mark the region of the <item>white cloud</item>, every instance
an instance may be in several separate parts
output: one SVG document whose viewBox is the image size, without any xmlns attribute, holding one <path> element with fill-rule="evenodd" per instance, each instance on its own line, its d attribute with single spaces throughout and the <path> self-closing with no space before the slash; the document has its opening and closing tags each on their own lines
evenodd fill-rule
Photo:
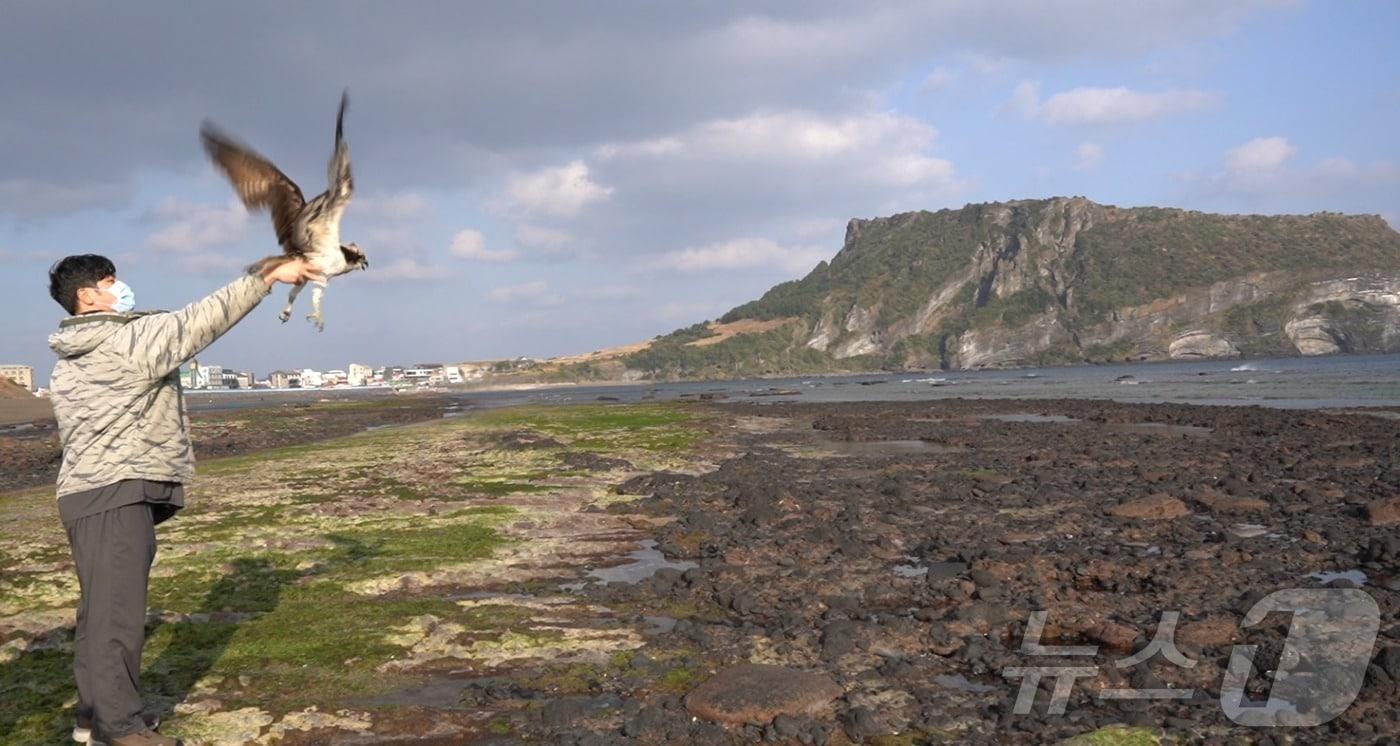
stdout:
<svg viewBox="0 0 1400 746">
<path fill-rule="evenodd" d="M 1022 81 L 1014 88 L 1011 96 L 1005 104 L 1003 108 L 1029 118 L 1035 117 L 1038 113 L 1040 105 L 1039 85 L 1030 81 Z"/>
<path fill-rule="evenodd" d="M 456 232 L 451 241 L 449 252 L 459 258 L 492 263 L 504 263 L 513 261 L 519 257 L 519 252 L 511 250 L 487 250 L 484 234 L 469 228 Z"/>
<path fill-rule="evenodd" d="M 407 280 L 418 281 L 439 279 L 450 276 L 451 272 L 443 267 L 422 262 L 413 257 L 402 257 L 382 266 L 373 264 L 369 270 L 365 272 L 365 278 L 376 281 L 400 281 Z"/>
<path fill-rule="evenodd" d="M 921 85 L 921 90 L 925 92 L 938 92 L 946 89 L 958 80 L 960 73 L 956 70 L 945 67 L 937 67 L 926 75 Z"/>
<path fill-rule="evenodd" d="M 1342 157 L 1333 157 L 1324 159 L 1318 163 L 1318 169 L 1320 173 L 1340 178 L 1352 178 L 1360 173 L 1360 168 L 1352 160 Z"/>
<path fill-rule="evenodd" d="M 599 149 L 596 154 L 604 162 L 644 163 L 648 162 L 673 163 L 680 172 L 664 172 L 653 177 L 669 181 L 716 168 L 730 183 L 731 190 L 744 188 L 743 177 L 735 178 L 736 173 L 743 172 L 787 182 L 789 190 L 806 186 L 789 180 L 819 173 L 851 183 L 897 187 L 933 187 L 944 191 L 958 187 L 951 162 L 927 154 L 937 136 L 937 129 L 915 118 L 891 112 L 874 112 L 832 116 L 800 111 L 754 113 L 744 117 L 709 121 L 668 137 L 630 143 L 613 143 Z"/>
<path fill-rule="evenodd" d="M 642 293 L 639 288 L 631 286 L 610 285 L 606 286 L 586 287 L 577 289 L 568 294 L 572 299 L 591 302 L 604 301 L 626 300 L 640 297 Z"/>
<path fill-rule="evenodd" d="M 363 238 L 358 241 L 362 249 L 373 255 L 380 255 L 384 253 L 407 254 L 411 255 L 421 253 L 421 245 L 416 232 L 412 227 L 405 225 L 398 225 L 390 227 L 376 227 L 366 230 Z"/>
<path fill-rule="evenodd" d="M 786 221 L 783 227 L 787 233 L 800 239 L 804 242 L 834 240 L 839 242 L 842 238 L 847 221 L 839 218 L 816 216 L 805 216 L 794 218 Z"/>
<path fill-rule="evenodd" d="M 682 272 L 699 272 L 742 269 L 757 267 L 776 267 L 790 273 L 798 273 L 810 270 L 817 262 L 830 257 L 831 251 L 818 247 L 784 247 L 767 238 L 741 238 L 699 247 L 692 247 L 666 253 L 656 259 L 652 264 L 654 268 L 675 270 Z"/>
<path fill-rule="evenodd" d="M 252 262 L 245 257 L 232 256 L 216 252 L 205 253 L 181 253 L 174 257 L 173 264 L 174 268 L 183 273 L 196 274 L 223 274 L 240 271 Z"/>
<path fill-rule="evenodd" d="M 1280 167 L 1296 152 L 1296 148 L 1284 137 L 1279 136 L 1257 138 L 1227 151 L 1224 160 L 1226 170 L 1230 174 L 1238 176 L 1248 176 L 1274 170 Z"/>
<path fill-rule="evenodd" d="M 642 292 L 638 287 L 619 285 L 589 285 L 556 291 L 546 280 L 535 280 L 516 284 L 497 287 L 487 292 L 486 298 L 494 302 L 532 307 L 536 309 L 553 309 L 563 304 L 572 304 L 567 318 L 576 323 L 590 311 L 611 303 L 641 298 Z"/>
<path fill-rule="evenodd" d="M 226 246 L 243 238 L 250 223 L 248 211 L 235 200 L 221 207 L 187 202 L 174 198 L 166 198 L 147 214 L 147 218 L 165 224 L 146 237 L 145 243 L 150 248 L 158 251 L 185 254 L 201 252 L 211 248 Z M 270 225 L 267 229 L 267 242 L 271 243 L 274 238 Z"/>
<path fill-rule="evenodd" d="M 1332 157 L 1320 161 L 1315 169 L 1319 178 L 1326 182 L 1341 184 L 1350 183 L 1358 186 L 1373 187 L 1393 187 L 1400 183 L 1400 167 L 1391 161 L 1381 160 L 1364 163 L 1357 163 L 1344 157 Z"/>
<path fill-rule="evenodd" d="M 1095 142 L 1084 142 L 1077 147 L 1075 153 L 1075 163 L 1074 168 L 1078 170 L 1091 170 L 1097 168 L 1101 163 L 1104 157 L 1104 149 Z"/>
<path fill-rule="evenodd" d="M 1182 202 L 1206 209 L 1248 210 L 1262 212 L 1312 213 L 1322 209 L 1353 213 L 1381 213 L 1400 201 L 1400 168 L 1388 160 L 1356 161 L 1338 155 L 1303 164 L 1297 159 L 1298 148 L 1282 135 L 1255 138 L 1225 151 L 1214 167 L 1186 170 L 1171 175 L 1182 191 Z"/>
<path fill-rule="evenodd" d="M 1008 56 L 1001 54 L 983 54 L 973 53 L 966 55 L 968 63 L 975 73 L 982 76 L 998 76 L 1008 71 L 1013 65 L 1013 60 Z"/>
<path fill-rule="evenodd" d="M 560 167 L 545 168 L 533 172 L 512 174 L 508 177 L 504 193 L 491 202 L 491 206 L 509 214 L 544 215 L 558 217 L 575 217 L 589 204 L 608 199 L 615 191 L 592 180 L 588 166 L 583 160 L 576 160 Z"/>
<path fill-rule="evenodd" d="M 565 231 L 529 223 L 520 223 L 514 227 L 514 236 L 516 243 L 523 247 L 542 250 L 548 252 L 558 252 L 577 245 L 578 241 L 573 235 Z"/>
<path fill-rule="evenodd" d="M 487 299 L 499 303 L 515 303 L 525 301 L 537 301 L 549 297 L 549 286 L 544 280 L 535 280 L 522 283 L 497 287 L 489 291 L 486 295 Z"/>
<path fill-rule="evenodd" d="M 0 179 L 0 214 L 7 213 L 21 219 L 61 216 L 88 209 L 108 209 L 121 207 L 128 202 L 134 189 L 124 184 L 58 184 L 29 179 Z"/>
<path fill-rule="evenodd" d="M 691 302 L 673 301 L 659 305 L 656 310 L 656 315 L 659 320 L 670 322 L 677 322 L 694 323 L 704 319 L 712 319 L 718 317 L 731 308 L 739 304 L 720 301 L 701 301 Z"/>
<path fill-rule="evenodd" d="M 357 196 L 352 209 L 356 215 L 391 220 L 418 220 L 431 216 L 432 206 L 427 198 L 415 192 L 400 192 L 399 193 L 363 196 Z"/>
<path fill-rule="evenodd" d="M 1120 124 L 1158 119 L 1215 106 L 1221 100 L 1218 94 L 1196 90 L 1180 89 L 1155 92 L 1143 92 L 1121 87 L 1111 88 L 1081 87 L 1054 94 L 1042 102 L 1037 84 L 1025 80 L 1014 89 L 1006 107 L 1027 117 L 1053 124 L 1086 125 Z"/>
</svg>

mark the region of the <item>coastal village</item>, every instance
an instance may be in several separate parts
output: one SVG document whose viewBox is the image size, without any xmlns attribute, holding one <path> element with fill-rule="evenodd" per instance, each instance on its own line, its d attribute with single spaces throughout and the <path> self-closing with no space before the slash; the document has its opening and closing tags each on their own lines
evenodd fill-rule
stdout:
<svg viewBox="0 0 1400 746">
<path fill-rule="evenodd" d="M 310 368 L 278 369 L 258 378 L 252 371 L 214 364 L 201 364 L 197 359 L 182 367 L 179 374 L 183 389 L 205 391 L 327 389 L 371 387 L 385 387 L 405 389 L 430 388 L 446 385 L 478 383 L 485 380 L 490 374 L 533 367 L 537 361 L 522 357 L 511 360 L 452 364 L 436 363 L 418 363 L 410 365 L 376 366 L 351 362 L 343 369 L 322 370 Z M 0 364 L 0 379 L 6 379 L 40 397 L 48 395 L 46 389 L 36 385 L 35 369 L 30 365 Z"/>
</svg>

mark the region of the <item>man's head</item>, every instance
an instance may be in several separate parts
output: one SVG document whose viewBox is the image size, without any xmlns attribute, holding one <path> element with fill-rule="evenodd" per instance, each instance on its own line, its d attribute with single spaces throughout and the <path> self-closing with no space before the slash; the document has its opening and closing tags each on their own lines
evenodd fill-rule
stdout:
<svg viewBox="0 0 1400 746">
<path fill-rule="evenodd" d="M 54 264 L 49 273 L 51 296 L 71 315 L 95 311 L 109 311 L 118 301 L 117 297 L 109 290 L 116 281 L 115 265 L 108 258 L 98 255 L 86 254 L 67 257 Z"/>
</svg>

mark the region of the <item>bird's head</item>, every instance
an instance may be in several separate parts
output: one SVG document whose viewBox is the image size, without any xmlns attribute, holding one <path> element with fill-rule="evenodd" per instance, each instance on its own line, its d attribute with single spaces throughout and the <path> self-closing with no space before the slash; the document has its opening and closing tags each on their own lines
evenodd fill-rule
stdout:
<svg viewBox="0 0 1400 746">
<path fill-rule="evenodd" d="M 366 270 L 369 265 L 367 257 L 357 244 L 352 242 L 348 245 L 341 246 L 341 250 L 344 256 L 348 266 L 352 269 Z"/>
</svg>

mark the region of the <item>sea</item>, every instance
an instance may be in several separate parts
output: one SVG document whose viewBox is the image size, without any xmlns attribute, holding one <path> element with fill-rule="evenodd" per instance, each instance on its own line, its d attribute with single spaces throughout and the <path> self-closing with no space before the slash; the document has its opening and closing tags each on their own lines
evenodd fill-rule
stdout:
<svg viewBox="0 0 1400 746">
<path fill-rule="evenodd" d="M 595 386 L 587 385 L 519 391 L 483 391 L 464 394 L 477 407 L 493 407 L 532 403 L 572 402 L 712 399 L 822 402 L 913 401 L 945 398 L 1104 399 L 1126 402 L 1165 402 L 1207 405 L 1249 405 L 1282 408 L 1341 409 L 1364 407 L 1400 407 L 1400 354 L 1163 362 L 1068 366 L 1006 370 L 938 371 Z"/>
</svg>

